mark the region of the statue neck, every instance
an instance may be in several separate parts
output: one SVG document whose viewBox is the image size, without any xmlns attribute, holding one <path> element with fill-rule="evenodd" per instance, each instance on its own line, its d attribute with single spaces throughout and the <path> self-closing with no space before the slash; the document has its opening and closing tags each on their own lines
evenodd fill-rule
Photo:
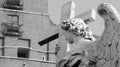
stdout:
<svg viewBox="0 0 120 67">
<path fill-rule="evenodd" d="M 65 51 L 70 52 L 75 45 L 73 42 L 72 44 L 67 42 L 67 50 Z"/>
</svg>

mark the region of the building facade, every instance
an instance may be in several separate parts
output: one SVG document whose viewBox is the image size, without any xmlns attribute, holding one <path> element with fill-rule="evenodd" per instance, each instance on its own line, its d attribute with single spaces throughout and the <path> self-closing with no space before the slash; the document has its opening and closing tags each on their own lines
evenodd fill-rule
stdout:
<svg viewBox="0 0 120 67">
<path fill-rule="evenodd" d="M 48 5 L 47 0 L 1 0 L 0 3 L 0 67 L 49 67 L 55 67 L 56 65 L 56 56 L 54 51 L 57 44 L 57 40 L 54 40 L 50 42 L 46 42 L 45 45 L 41 46 L 37 43 L 47 38 L 48 38 L 55 33 L 58 32 L 58 28 L 57 27 L 51 20 L 48 13 Z"/>
</svg>

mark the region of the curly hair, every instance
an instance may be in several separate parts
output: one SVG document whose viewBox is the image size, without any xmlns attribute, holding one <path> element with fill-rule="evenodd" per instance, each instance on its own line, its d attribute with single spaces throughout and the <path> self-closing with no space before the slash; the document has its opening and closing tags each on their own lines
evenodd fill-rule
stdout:
<svg viewBox="0 0 120 67">
<path fill-rule="evenodd" d="M 86 39 L 92 40 L 93 39 L 92 35 L 93 37 L 93 33 L 91 31 L 89 26 L 85 24 L 85 23 L 82 19 L 78 18 L 71 18 L 73 19 L 64 20 L 61 25 L 61 28 L 65 31 L 69 32 L 76 36 L 80 36 Z"/>
</svg>

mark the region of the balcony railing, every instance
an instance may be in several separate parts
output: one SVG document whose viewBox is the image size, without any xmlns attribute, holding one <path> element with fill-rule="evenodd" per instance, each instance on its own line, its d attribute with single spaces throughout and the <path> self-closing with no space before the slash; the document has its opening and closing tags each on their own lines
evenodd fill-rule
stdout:
<svg viewBox="0 0 120 67">
<path fill-rule="evenodd" d="M 22 36 L 22 32 L 20 28 L 21 28 L 22 25 L 20 25 L 13 23 L 3 23 L 2 25 L 3 27 L 2 34 L 6 36 Z"/>
<path fill-rule="evenodd" d="M 22 4 L 21 0 L 5 0 L 3 4 L 3 8 L 12 9 L 18 10 L 22 10 L 23 8 L 23 2 Z"/>
</svg>

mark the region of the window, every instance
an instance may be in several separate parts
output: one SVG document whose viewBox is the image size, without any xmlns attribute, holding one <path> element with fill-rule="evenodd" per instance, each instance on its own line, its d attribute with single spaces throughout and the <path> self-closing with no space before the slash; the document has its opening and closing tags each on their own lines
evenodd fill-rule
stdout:
<svg viewBox="0 0 120 67">
<path fill-rule="evenodd" d="M 46 53 L 46 60 L 49 61 L 49 54 L 50 53 Z M 49 43 L 47 43 L 47 52 L 49 51 Z"/>
<path fill-rule="evenodd" d="M 29 49 L 25 48 L 18 48 L 17 56 L 21 58 L 29 58 Z"/>
<path fill-rule="evenodd" d="M 18 25 L 19 21 L 19 15 L 12 15 L 8 14 L 7 17 L 7 22 L 12 23 L 17 23 Z"/>
<path fill-rule="evenodd" d="M 7 32 L 14 32 L 19 33 L 19 31 L 14 29 L 7 29 Z"/>
<path fill-rule="evenodd" d="M 20 0 L 6 0 L 6 4 L 9 5 L 13 5 L 20 6 Z"/>
<path fill-rule="evenodd" d="M 5 37 L 0 37 L 0 56 L 4 56 L 4 45 Z"/>
<path fill-rule="evenodd" d="M 12 36 L 21 36 L 22 34 L 21 26 L 23 25 L 19 24 L 19 15 L 14 15 L 8 14 L 6 18 L 7 18 L 7 22 L 6 22 L 2 24 L 3 28 L 2 33 L 3 35 Z"/>
<path fill-rule="evenodd" d="M 44 56 L 42 56 L 42 60 L 45 61 L 46 61 L 46 57 Z"/>
<path fill-rule="evenodd" d="M 31 47 L 31 39 L 28 39 L 19 37 L 18 40 L 19 40 L 21 44 L 19 44 L 20 46 Z"/>
<path fill-rule="evenodd" d="M 7 27 L 5 28 L 1 31 L 3 35 L 8 36 L 13 36 L 18 37 L 22 36 L 22 32 L 23 33 L 19 28 L 11 27 Z"/>
<path fill-rule="evenodd" d="M 22 10 L 23 8 L 22 9 L 23 4 L 21 0 L 4 0 L 3 8 L 12 9 Z"/>
</svg>

